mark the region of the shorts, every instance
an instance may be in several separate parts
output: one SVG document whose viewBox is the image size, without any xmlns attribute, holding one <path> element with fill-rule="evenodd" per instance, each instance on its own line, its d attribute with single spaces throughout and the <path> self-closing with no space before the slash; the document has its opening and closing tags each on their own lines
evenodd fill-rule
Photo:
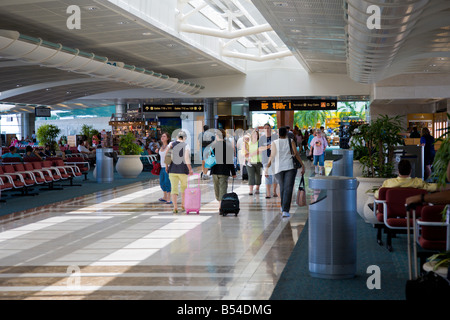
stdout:
<svg viewBox="0 0 450 320">
<path fill-rule="evenodd" d="M 179 195 L 179 190 L 180 192 L 181 190 L 181 194 L 184 194 L 184 192 L 187 187 L 187 181 L 188 175 L 185 174 L 171 173 L 170 172 L 169 176 L 171 187 L 171 193 L 177 195 Z M 180 190 L 179 189 L 179 183 L 180 185 Z"/>
<path fill-rule="evenodd" d="M 320 164 L 318 165 L 324 167 L 324 154 L 320 154 L 322 155 L 314 155 L 313 164 L 315 165 Z"/>
</svg>

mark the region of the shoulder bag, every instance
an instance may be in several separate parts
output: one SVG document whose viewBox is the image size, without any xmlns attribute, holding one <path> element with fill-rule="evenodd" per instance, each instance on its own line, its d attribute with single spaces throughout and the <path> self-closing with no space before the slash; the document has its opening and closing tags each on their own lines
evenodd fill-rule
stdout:
<svg viewBox="0 0 450 320">
<path fill-rule="evenodd" d="M 211 169 L 215 164 L 216 166 L 216 160 L 215 155 L 211 147 L 210 150 L 211 152 L 209 156 L 205 161 L 205 168 Z"/>
<path fill-rule="evenodd" d="M 289 137 L 288 140 L 290 150 L 292 157 L 294 169 L 299 169 L 303 166 L 301 164 L 296 157 L 294 152 L 293 152 L 291 140 Z"/>
</svg>

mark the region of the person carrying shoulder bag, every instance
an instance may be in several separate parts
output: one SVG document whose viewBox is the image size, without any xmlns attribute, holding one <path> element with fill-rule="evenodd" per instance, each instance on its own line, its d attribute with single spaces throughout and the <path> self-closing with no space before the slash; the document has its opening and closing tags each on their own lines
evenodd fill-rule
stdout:
<svg viewBox="0 0 450 320">
<path fill-rule="evenodd" d="M 290 217 L 289 211 L 291 205 L 293 189 L 295 183 L 295 179 L 297 174 L 297 170 L 294 166 L 293 159 L 294 155 L 301 165 L 301 174 L 305 174 L 305 167 L 297 150 L 295 147 L 295 142 L 290 140 L 287 135 L 288 133 L 287 128 L 283 127 L 279 129 L 279 139 L 273 141 L 271 154 L 267 166 L 269 169 L 272 165 L 274 166 L 273 171 L 280 187 L 281 209 L 283 217 Z M 293 149 L 294 153 L 291 153 L 291 149 Z"/>
</svg>

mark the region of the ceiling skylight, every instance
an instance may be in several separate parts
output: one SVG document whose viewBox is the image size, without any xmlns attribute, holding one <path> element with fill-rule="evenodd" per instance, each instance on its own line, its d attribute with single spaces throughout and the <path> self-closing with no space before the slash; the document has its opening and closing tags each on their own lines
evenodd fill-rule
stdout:
<svg viewBox="0 0 450 320">
<path fill-rule="evenodd" d="M 249 53 L 248 49 L 255 49 L 252 54 L 256 54 L 259 61 L 273 57 L 273 59 L 282 57 L 281 53 L 288 57 L 291 53 L 250 0 L 192 0 L 188 2 L 192 10 L 185 15 L 181 31 L 195 33 L 224 38 L 224 56 L 232 49 L 234 58 L 237 52 L 243 54 L 240 58 L 247 59 Z M 195 14 L 201 14 L 210 22 L 209 26 L 195 24 L 190 24 L 189 17 Z M 240 50 L 231 44 L 238 43 L 243 48 Z M 217 27 L 212 30 L 211 25 Z M 178 0 L 182 3 L 184 0 Z"/>
</svg>

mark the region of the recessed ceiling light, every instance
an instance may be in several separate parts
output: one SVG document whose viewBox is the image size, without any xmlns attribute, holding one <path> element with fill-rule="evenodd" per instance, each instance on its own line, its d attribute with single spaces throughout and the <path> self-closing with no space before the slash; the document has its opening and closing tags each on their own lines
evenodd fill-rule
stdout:
<svg viewBox="0 0 450 320">
<path fill-rule="evenodd" d="M 209 65 L 213 67 L 219 66 L 217 65 L 219 64 L 214 64 L 216 63 Z"/>
<path fill-rule="evenodd" d="M 177 45 L 175 44 L 171 43 L 166 45 L 169 47 L 174 47 Z"/>
<path fill-rule="evenodd" d="M 147 36 L 149 36 L 153 34 L 150 32 L 145 32 L 143 33 L 142 34 L 142 35 Z"/>
<path fill-rule="evenodd" d="M 287 7 L 288 5 L 288 3 L 284 2 L 273 2 L 274 6 L 279 7 Z"/>
<path fill-rule="evenodd" d="M 120 21 L 116 23 L 120 25 L 128 24 L 131 22 L 126 21 Z"/>
<path fill-rule="evenodd" d="M 88 6 L 83 8 L 86 10 L 91 11 L 99 10 L 99 8 L 95 6 Z"/>
</svg>

